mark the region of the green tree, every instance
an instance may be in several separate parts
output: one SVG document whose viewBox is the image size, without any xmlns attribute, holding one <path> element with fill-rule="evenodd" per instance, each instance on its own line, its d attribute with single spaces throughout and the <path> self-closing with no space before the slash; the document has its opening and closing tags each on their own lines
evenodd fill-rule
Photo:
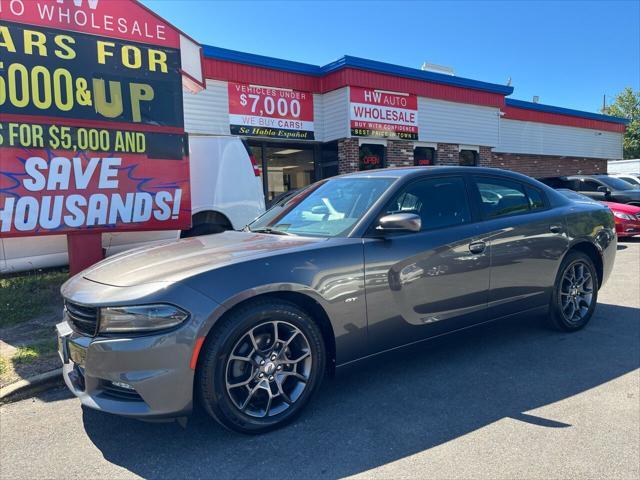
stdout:
<svg viewBox="0 0 640 480">
<path fill-rule="evenodd" d="M 640 92 L 634 92 L 631 87 L 626 87 L 616 98 L 614 103 L 604 109 L 605 114 L 628 119 L 630 122 L 627 126 L 624 136 L 623 147 L 625 159 L 640 158 Z"/>
</svg>

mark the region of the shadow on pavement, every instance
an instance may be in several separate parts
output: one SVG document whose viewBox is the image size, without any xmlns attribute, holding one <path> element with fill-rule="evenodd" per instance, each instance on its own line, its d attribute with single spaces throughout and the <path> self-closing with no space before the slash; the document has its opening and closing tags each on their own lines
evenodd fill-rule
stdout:
<svg viewBox="0 0 640 480">
<path fill-rule="evenodd" d="M 541 428 L 566 428 L 572 426 L 557 419 L 548 419 L 524 412 L 576 395 L 634 370 L 640 366 L 640 309 L 600 304 L 591 323 L 585 330 L 572 334 L 558 333 L 544 329 L 541 318 L 501 322 L 452 336 L 362 364 L 325 383 L 320 394 L 293 425 L 263 436 L 249 437 L 228 432 L 201 414 L 197 414 L 184 430 L 176 424 L 149 424 L 87 410 L 82 413 L 86 432 L 107 460 L 146 478 L 214 477 L 219 478 L 255 477 L 272 478 L 339 477 L 360 473 L 447 442 L 506 417 L 534 424 Z"/>
</svg>

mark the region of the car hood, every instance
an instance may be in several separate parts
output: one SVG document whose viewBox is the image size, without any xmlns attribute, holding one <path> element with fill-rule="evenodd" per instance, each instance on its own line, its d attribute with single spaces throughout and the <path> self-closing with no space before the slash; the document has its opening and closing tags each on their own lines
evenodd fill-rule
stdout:
<svg viewBox="0 0 640 480">
<path fill-rule="evenodd" d="M 317 238 L 286 236 L 245 232 L 229 231 L 217 234 L 190 238 L 159 245 L 144 247 L 128 251 L 102 261 L 82 272 L 81 275 L 88 280 L 108 285 L 126 287 L 150 283 L 165 282 L 173 283 L 200 273 L 227 265 L 288 251 L 297 250 L 326 240 Z"/>
<path fill-rule="evenodd" d="M 612 202 L 601 202 L 608 206 L 611 210 L 636 215 L 640 212 L 640 207 L 632 205 Z"/>
</svg>

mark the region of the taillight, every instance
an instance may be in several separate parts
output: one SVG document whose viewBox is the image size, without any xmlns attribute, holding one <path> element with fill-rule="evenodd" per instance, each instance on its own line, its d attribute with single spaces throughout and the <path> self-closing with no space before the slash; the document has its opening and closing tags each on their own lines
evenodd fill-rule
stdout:
<svg viewBox="0 0 640 480">
<path fill-rule="evenodd" d="M 249 157 L 253 168 L 254 174 L 258 178 L 261 174 L 260 170 L 255 159 L 253 155 L 250 154 Z"/>
</svg>

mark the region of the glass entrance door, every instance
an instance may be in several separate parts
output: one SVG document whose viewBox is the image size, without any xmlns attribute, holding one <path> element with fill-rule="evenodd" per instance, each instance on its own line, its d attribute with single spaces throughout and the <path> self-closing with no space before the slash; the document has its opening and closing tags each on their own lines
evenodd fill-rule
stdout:
<svg viewBox="0 0 640 480">
<path fill-rule="evenodd" d="M 265 199 L 268 206 L 285 193 L 305 187 L 315 181 L 315 150 L 313 145 L 286 144 L 276 144 L 264 142 L 255 142 L 250 141 L 249 144 L 255 159 L 259 166 L 263 183 Z"/>
</svg>

